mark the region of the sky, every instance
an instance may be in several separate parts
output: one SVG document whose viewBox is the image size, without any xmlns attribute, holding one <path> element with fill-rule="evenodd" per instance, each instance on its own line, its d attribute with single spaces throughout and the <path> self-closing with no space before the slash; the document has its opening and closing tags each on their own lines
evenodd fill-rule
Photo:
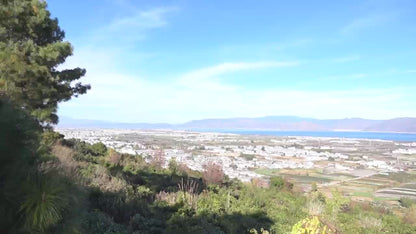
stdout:
<svg viewBox="0 0 416 234">
<path fill-rule="evenodd" d="M 80 80 L 91 85 L 92 89 L 86 94 L 59 105 L 58 115 L 79 119 L 91 119 L 117 122 L 180 123 L 196 119 L 217 118 L 274 116 L 288 115 L 326 119 L 358 117 L 376 119 L 388 119 L 398 117 L 416 117 L 416 1 L 411 0 L 325 1 L 256 1 L 252 0 L 224 1 L 202 1 L 180 0 L 176 1 L 100 0 L 47 0 L 48 8 L 66 34 L 66 39 L 74 46 L 74 53 L 60 69 L 79 67 L 87 69 L 87 75 Z"/>
</svg>

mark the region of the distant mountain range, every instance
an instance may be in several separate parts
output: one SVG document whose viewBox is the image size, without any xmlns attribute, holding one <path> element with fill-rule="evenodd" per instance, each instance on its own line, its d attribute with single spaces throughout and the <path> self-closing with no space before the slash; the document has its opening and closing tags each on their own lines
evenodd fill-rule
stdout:
<svg viewBox="0 0 416 234">
<path fill-rule="evenodd" d="M 182 124 L 150 123 L 122 123 L 93 120 L 88 120 L 74 119 L 65 117 L 61 117 L 58 127 L 65 128 L 107 128 L 130 129 L 165 129 L 188 130 L 268 130 L 291 131 L 362 131 L 385 132 L 401 132 L 416 133 L 416 118 L 398 118 L 386 120 L 374 120 L 358 118 L 334 119 L 321 119 L 305 118 L 293 116 L 268 116 L 270 117 L 248 118 L 209 119 L 195 120 Z"/>
</svg>

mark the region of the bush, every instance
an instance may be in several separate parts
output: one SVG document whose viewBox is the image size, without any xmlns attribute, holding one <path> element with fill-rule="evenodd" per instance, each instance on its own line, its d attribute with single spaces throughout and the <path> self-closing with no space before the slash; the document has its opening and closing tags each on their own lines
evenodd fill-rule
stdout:
<svg viewBox="0 0 416 234">
<path fill-rule="evenodd" d="M 316 192 L 318 189 L 316 182 L 313 182 L 311 185 L 311 190 L 312 192 Z"/>
<path fill-rule="evenodd" d="M 118 224 L 113 221 L 108 215 L 102 212 L 98 211 L 94 211 L 89 213 L 83 224 L 83 226 L 86 231 L 86 233 L 92 233 L 113 234 L 121 234 L 128 233 L 127 228 L 123 225 Z"/>
<path fill-rule="evenodd" d="M 203 179 L 206 184 L 215 184 L 219 185 L 223 183 L 224 179 L 224 174 L 222 166 L 218 164 L 211 162 L 210 162 L 204 166 Z"/>
<path fill-rule="evenodd" d="M 306 218 L 300 221 L 293 226 L 291 233 L 294 234 L 315 234 L 334 233 L 334 232 L 321 222 L 317 216 L 312 217 L 314 218 Z"/>
<path fill-rule="evenodd" d="M 410 198 L 404 197 L 403 197 L 399 199 L 399 202 L 402 207 L 404 207 L 408 208 L 415 204 L 416 204 L 416 201 Z"/>
<path fill-rule="evenodd" d="M 92 145 L 90 149 L 91 149 L 91 153 L 95 156 L 102 156 L 106 155 L 107 151 L 107 147 L 101 142 L 97 143 L 96 143 Z"/>
<path fill-rule="evenodd" d="M 241 157 L 248 161 L 250 161 L 254 159 L 255 157 L 255 155 L 251 154 L 247 154 L 241 153 L 240 156 Z"/>
<path fill-rule="evenodd" d="M 270 180 L 270 187 L 278 190 L 282 190 L 284 188 L 285 184 L 285 182 L 283 178 L 282 177 L 278 177 L 274 176 L 276 177 L 271 177 Z"/>
<path fill-rule="evenodd" d="M 404 221 L 409 224 L 414 225 L 416 224 L 416 204 L 413 204 L 413 205 L 406 209 L 404 217 Z"/>
<path fill-rule="evenodd" d="M 168 167 L 170 171 L 172 176 L 177 174 L 179 170 L 179 166 L 175 158 L 171 158 L 169 162 Z"/>
<path fill-rule="evenodd" d="M 43 175 L 39 173 L 34 173 L 24 186 L 25 190 L 23 203 L 21 205 L 19 210 L 24 213 L 25 226 L 29 229 L 35 229 L 44 230 L 50 226 L 58 223 L 62 218 L 63 212 L 68 209 L 71 204 L 70 199 L 70 194 L 65 185 L 62 181 L 57 180 L 57 177 L 50 175 Z"/>
<path fill-rule="evenodd" d="M 163 167 L 165 163 L 165 153 L 163 149 L 159 149 L 154 152 L 152 157 L 151 160 L 151 165 L 156 168 L 159 169 L 163 168 Z"/>
<path fill-rule="evenodd" d="M 122 157 L 121 156 L 119 153 L 112 149 L 110 149 L 108 153 L 108 155 L 109 159 L 108 159 L 111 164 L 115 165 L 119 165 Z"/>
<path fill-rule="evenodd" d="M 138 233 L 150 233 L 148 234 L 155 233 L 162 233 L 164 229 L 164 226 L 162 221 L 158 219 L 150 218 L 143 217 L 141 214 L 135 214 L 131 219 L 129 224 L 132 230 Z"/>
</svg>

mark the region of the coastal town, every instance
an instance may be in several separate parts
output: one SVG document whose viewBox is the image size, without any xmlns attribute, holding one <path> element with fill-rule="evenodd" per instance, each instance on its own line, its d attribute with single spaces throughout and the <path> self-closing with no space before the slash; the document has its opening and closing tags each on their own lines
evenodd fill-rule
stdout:
<svg viewBox="0 0 416 234">
<path fill-rule="evenodd" d="M 77 138 L 92 144 L 99 142 L 122 153 L 139 155 L 150 161 L 156 151 L 163 150 L 165 168 L 172 158 L 193 170 L 202 171 L 205 165 L 212 162 L 222 166 L 224 173 L 230 178 L 236 178 L 247 183 L 255 179 L 267 178 L 272 175 L 282 175 L 296 180 L 297 184 L 306 184 L 317 183 L 321 188 L 338 186 L 378 176 L 387 176 L 391 174 L 406 174 L 413 175 L 416 168 L 416 142 L 400 142 L 370 139 L 333 138 L 319 137 L 305 137 L 289 136 L 285 137 L 254 135 L 243 135 L 223 133 L 164 130 L 93 129 L 59 129 L 57 130 L 67 138 Z M 371 190 L 382 197 L 377 186 Z M 411 190 L 409 195 L 416 196 L 416 191 Z M 381 186 L 384 190 L 386 186 Z"/>
</svg>

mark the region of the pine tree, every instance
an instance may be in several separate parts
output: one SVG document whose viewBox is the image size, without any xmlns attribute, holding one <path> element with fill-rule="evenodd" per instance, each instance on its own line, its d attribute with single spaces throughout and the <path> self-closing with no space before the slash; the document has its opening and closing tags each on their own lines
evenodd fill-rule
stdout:
<svg viewBox="0 0 416 234">
<path fill-rule="evenodd" d="M 73 49 L 69 42 L 64 41 L 65 34 L 58 25 L 58 20 L 51 18 L 45 1 L 39 0 L 0 0 L 0 95 L 6 95 L 12 102 L 32 115 L 42 124 L 54 124 L 58 123 L 57 108 L 58 102 L 69 101 L 71 97 L 86 93 L 90 86 L 79 83 L 72 83 L 85 75 L 85 69 L 78 68 L 59 70 L 58 66 L 64 62 L 67 57 L 72 55 Z"/>
</svg>

